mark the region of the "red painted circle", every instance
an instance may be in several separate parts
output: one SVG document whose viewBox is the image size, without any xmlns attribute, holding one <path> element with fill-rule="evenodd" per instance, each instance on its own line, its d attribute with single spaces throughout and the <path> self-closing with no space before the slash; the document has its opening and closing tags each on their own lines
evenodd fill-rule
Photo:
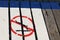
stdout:
<svg viewBox="0 0 60 40">
<path fill-rule="evenodd" d="M 35 29 L 29 28 L 26 27 L 26 26 L 22 26 L 25 28 L 29 30 L 30 31 L 32 31 L 30 33 L 26 34 L 25 35 L 24 33 L 24 37 L 27 37 L 33 34 L 34 30 Z M 19 17 L 21 16 L 15 16 L 11 21 L 10 19 L 11 24 L 12 22 L 17 24 L 21 26 L 22 25 L 13 20 Z M 15 34 L 16 34 L 19 36 L 23 36 L 22 34 L 18 34 L 19 33 L 15 32 L 13 28 L 11 26 L 11 31 Z M 22 16 L 22 18 L 25 18 L 32 22 L 32 19 L 28 18 L 30 17 Z"/>
</svg>

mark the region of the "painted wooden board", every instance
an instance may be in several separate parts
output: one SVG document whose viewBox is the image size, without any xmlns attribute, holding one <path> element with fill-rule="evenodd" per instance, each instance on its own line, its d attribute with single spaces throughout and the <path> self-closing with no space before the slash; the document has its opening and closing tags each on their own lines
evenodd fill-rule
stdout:
<svg viewBox="0 0 60 40">
<path fill-rule="evenodd" d="M 36 29 L 35 28 L 37 36 L 38 39 L 37 40 L 45 40 L 49 40 L 49 39 L 46 27 L 43 17 L 41 10 L 42 9 L 34 9 L 33 7 L 30 12 L 30 8 L 21 8 L 20 12 L 21 10 L 23 24 L 27 26 L 27 28 L 30 28 L 32 30 L 28 31 L 24 31 L 25 38 L 24 36 L 25 40 L 29 40 L 27 39 L 32 40 L 36 40 L 36 39 L 35 36 L 35 31 L 32 32 L 33 29 L 34 31 L 34 27 L 32 22 L 31 11 L 32 11 L 33 16 L 34 20 L 35 27 Z M 12 40 L 18 40 L 16 39 L 21 40 L 22 40 L 22 36 L 21 36 L 22 34 L 21 31 L 15 31 L 17 30 L 21 30 L 21 25 L 17 24 L 13 22 L 11 22 L 12 24 L 12 29 L 17 33 L 15 34 L 12 30 L 11 34 L 12 32 Z M 13 19 L 13 21 L 21 22 L 20 19 L 20 17 L 17 17 L 15 20 L 14 17 L 19 16 L 20 16 L 19 9 L 20 8 L 10 8 L 11 10 L 11 19 Z M 27 29 L 23 27 L 24 30 L 28 30 Z M 32 34 L 29 33 L 33 32 L 32 33 Z M 17 35 L 20 34 L 21 34 L 21 35 Z M 37 12 L 37 13 L 36 14 L 36 12 Z M 14 13 L 14 14 L 13 15 L 13 13 Z M 28 35 L 29 34 L 31 35 Z M 26 37 L 26 35 L 27 35 L 27 36 Z"/>
<path fill-rule="evenodd" d="M 8 8 L 0 8 L 0 39 L 3 40 L 9 40 L 9 22 L 8 19 L 9 21 L 8 17 L 9 19 L 8 14 Z"/>
<path fill-rule="evenodd" d="M 28 8 L 21 8 L 19 11 L 19 8 L 10 8 L 10 12 L 11 16 L 10 15 L 11 19 L 10 18 L 11 26 L 11 36 L 12 40 L 23 40 L 22 37 L 23 35 L 22 34 L 21 25 L 23 25 L 24 35 L 24 39 L 27 40 L 37 40 L 35 39 L 40 40 L 49 40 L 48 34 L 44 20 L 41 9 L 35 8 L 37 9 L 31 8 L 32 9 Z M 1 25 L 0 26 L 1 26 L 0 31 L 0 36 L 1 34 L 0 39 L 5 40 L 9 40 L 9 19 L 8 12 L 8 8 L 0 8 L 1 12 L 0 10 L 1 21 L 0 19 L 1 24 L 0 22 Z M 19 23 L 21 22 L 20 17 L 20 12 L 21 10 L 23 24 Z M 32 19 L 31 12 L 32 12 L 34 22 L 35 26 L 35 30 L 34 31 L 34 27 Z M 37 34 L 37 39 L 36 37 Z M 36 35 L 35 33 L 36 31 Z M 36 12 L 37 12 L 37 13 L 36 14 Z"/>
</svg>

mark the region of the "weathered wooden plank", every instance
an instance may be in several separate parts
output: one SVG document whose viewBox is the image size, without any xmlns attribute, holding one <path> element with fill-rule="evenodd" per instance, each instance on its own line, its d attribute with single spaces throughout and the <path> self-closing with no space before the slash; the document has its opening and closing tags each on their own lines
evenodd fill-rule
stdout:
<svg viewBox="0 0 60 40">
<path fill-rule="evenodd" d="M 42 10 L 45 20 L 48 32 L 50 39 L 51 40 L 60 40 L 59 32 L 58 31 L 57 26 L 55 22 L 53 14 L 51 10 L 52 9 L 45 9 L 47 10 L 42 9 Z"/>
<path fill-rule="evenodd" d="M 59 32 L 60 35 L 60 10 L 53 9 L 53 13 L 56 21 Z"/>
</svg>

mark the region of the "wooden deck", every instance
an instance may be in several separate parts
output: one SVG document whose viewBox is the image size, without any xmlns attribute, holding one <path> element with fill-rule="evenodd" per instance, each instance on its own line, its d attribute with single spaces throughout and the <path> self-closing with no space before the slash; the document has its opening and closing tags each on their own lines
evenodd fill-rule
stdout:
<svg viewBox="0 0 60 40">
<path fill-rule="evenodd" d="M 42 9 L 43 14 L 45 22 L 47 27 L 46 27 L 48 31 L 48 33 L 50 40 L 60 40 L 60 10 L 55 9 L 57 10 L 53 9 L 54 10 L 48 9 Z"/>
</svg>

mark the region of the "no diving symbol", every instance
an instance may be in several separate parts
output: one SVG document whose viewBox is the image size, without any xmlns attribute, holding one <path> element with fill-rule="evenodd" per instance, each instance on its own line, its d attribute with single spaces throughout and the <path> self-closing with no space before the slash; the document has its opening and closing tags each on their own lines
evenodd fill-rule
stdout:
<svg viewBox="0 0 60 40">
<path fill-rule="evenodd" d="M 25 26 L 23 23 L 23 28 L 27 29 L 28 31 L 26 32 L 30 31 L 29 32 L 28 34 L 24 34 L 24 38 L 25 37 L 27 37 L 33 34 L 34 30 L 35 29 L 29 28 L 31 27 Z M 22 25 L 22 24 L 16 21 L 14 21 L 15 19 L 21 17 L 19 16 L 14 16 L 16 17 L 12 17 L 14 18 L 10 20 L 11 24 L 14 23 L 20 26 Z M 11 25 L 11 30 L 13 34 L 14 32 L 14 34 L 19 36 L 23 36 L 21 33 L 17 33 L 16 30 L 13 29 Z M 32 24 L 32 19 L 30 19 L 30 18 L 26 16 L 22 16 L 22 18 L 28 19 Z M 25 32 L 25 31 L 24 30 L 24 32 Z"/>
</svg>

